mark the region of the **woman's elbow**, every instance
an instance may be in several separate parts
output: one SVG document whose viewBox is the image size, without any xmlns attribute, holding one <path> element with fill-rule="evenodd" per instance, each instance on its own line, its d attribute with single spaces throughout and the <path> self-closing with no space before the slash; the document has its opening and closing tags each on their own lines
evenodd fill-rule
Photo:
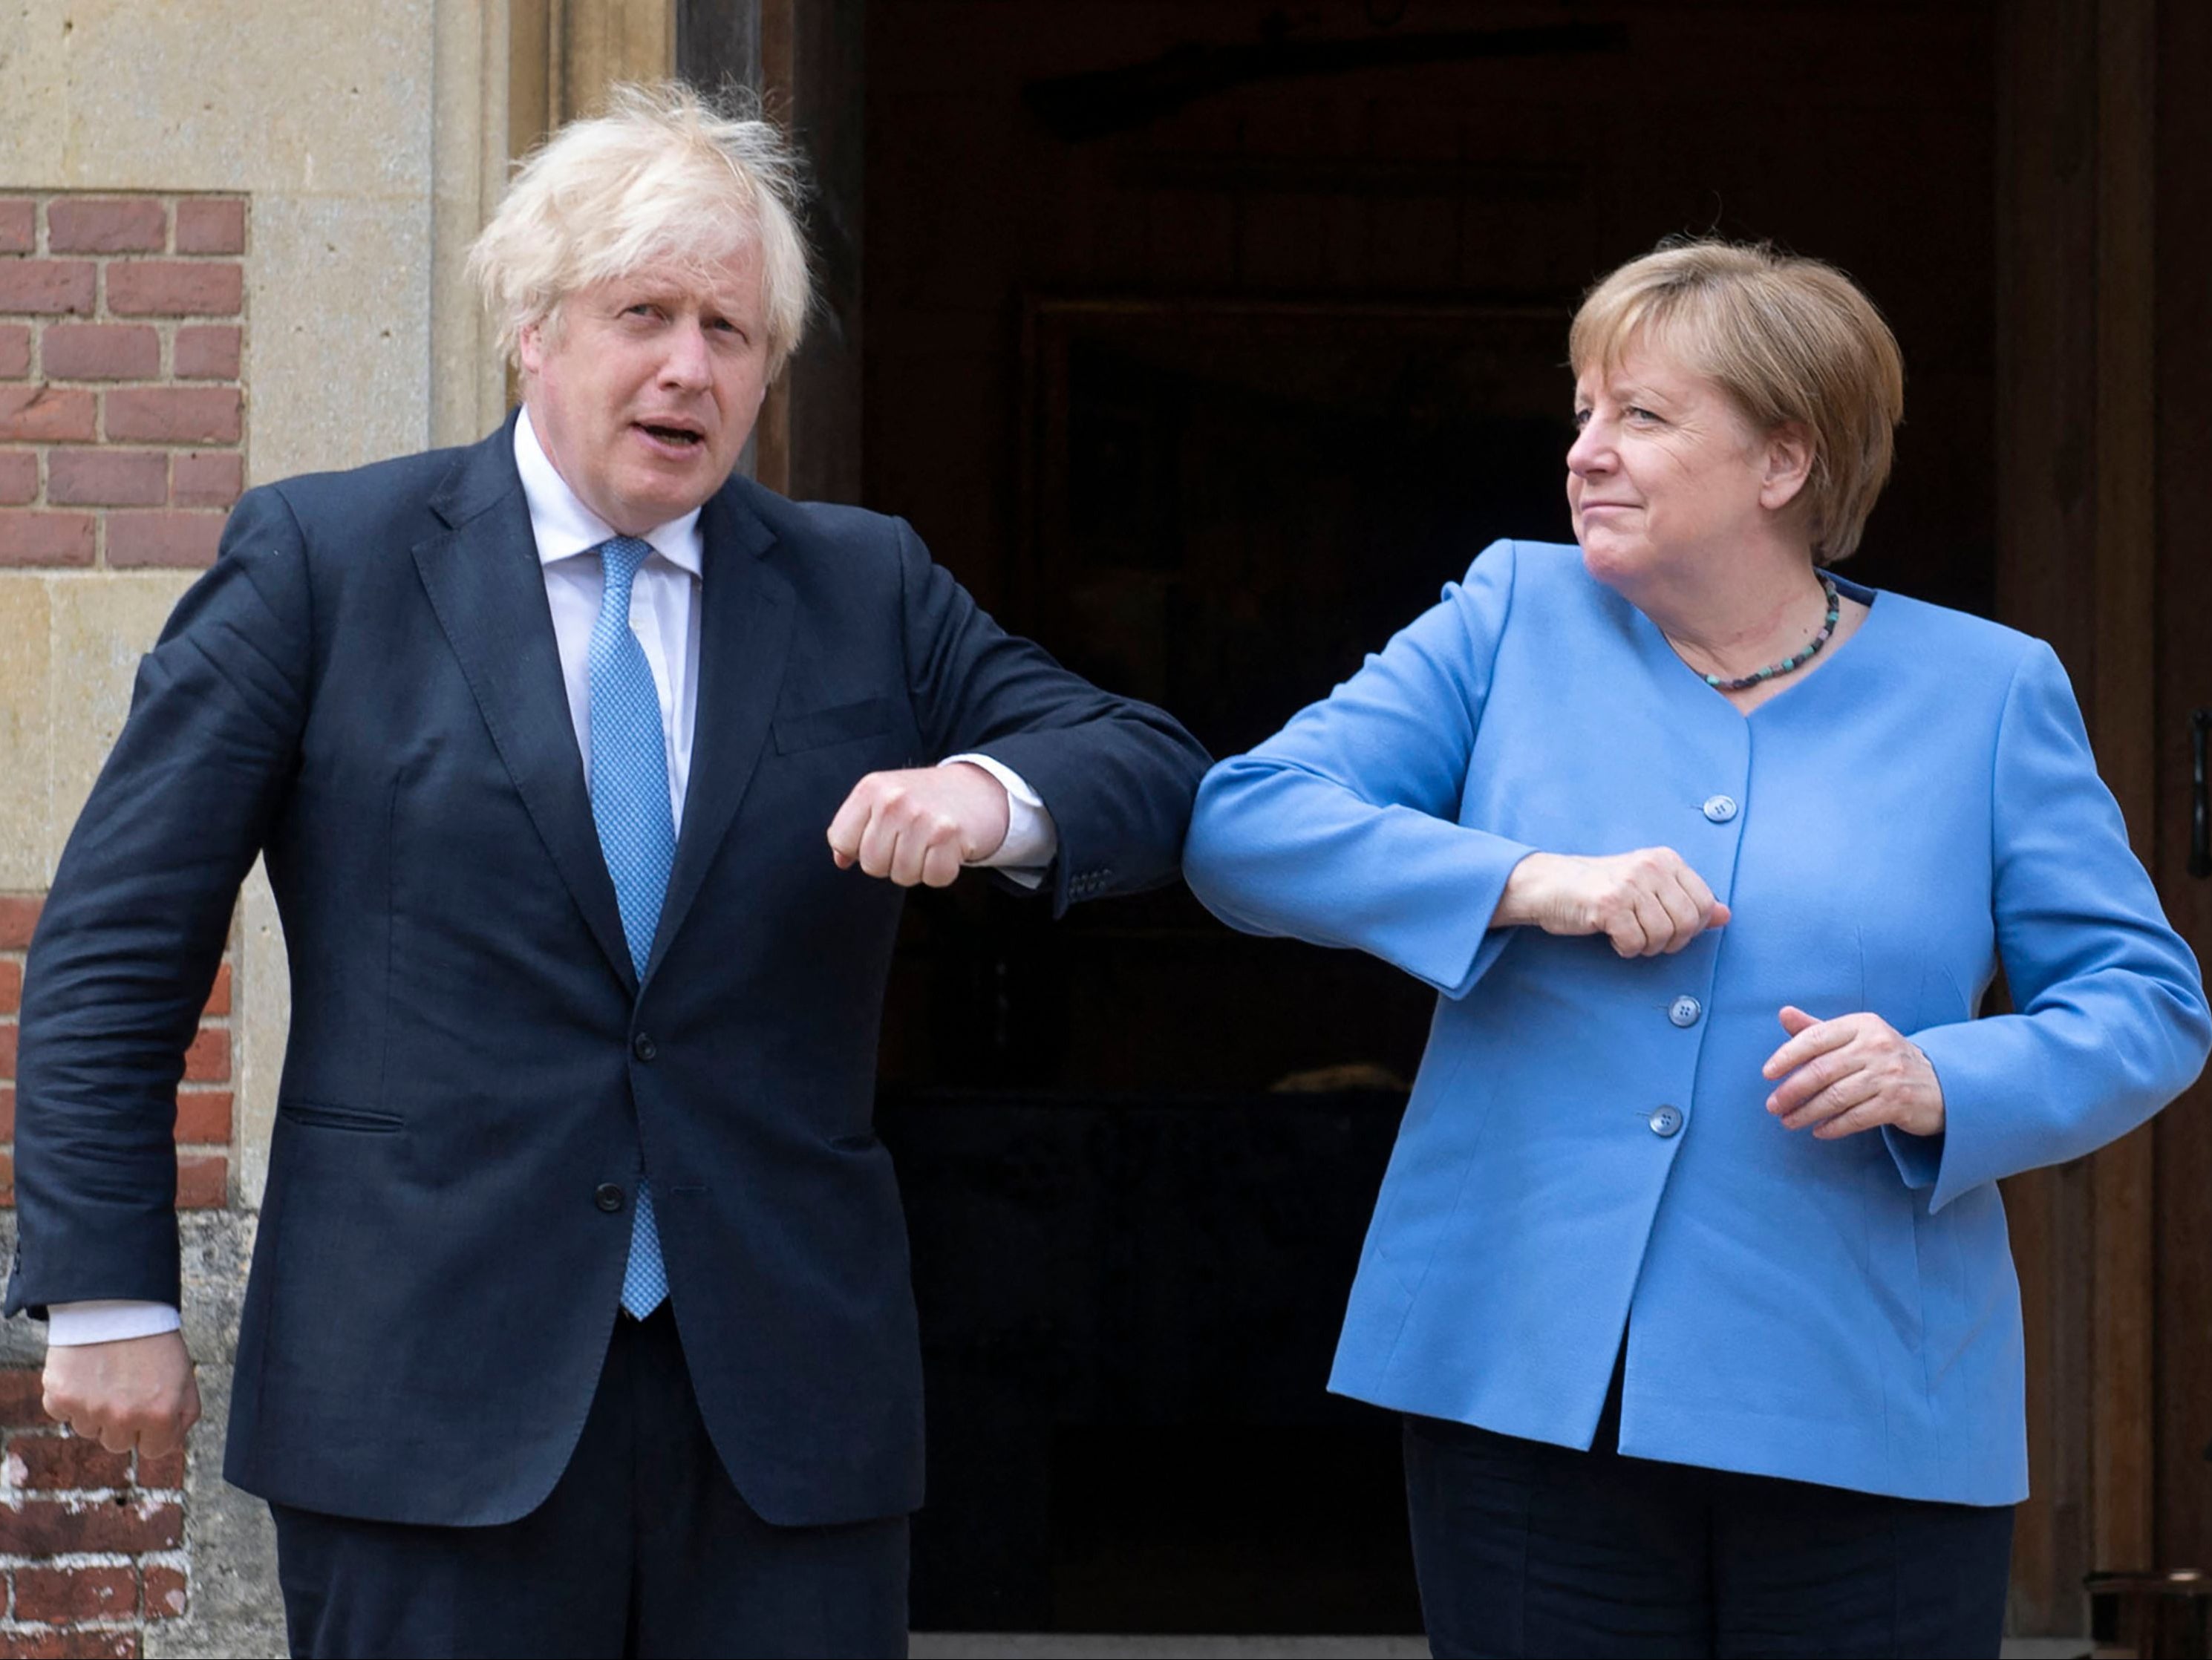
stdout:
<svg viewBox="0 0 2212 1660">
<path fill-rule="evenodd" d="M 2212 1049 L 2212 1009 L 2193 960 L 2184 951 L 2181 961 L 2154 975 L 2138 1007 L 2143 1017 L 2141 1032 L 2148 1041 L 2141 1051 L 2142 1080 L 2165 1103 L 2190 1087 L 2202 1074 Z"/>
<path fill-rule="evenodd" d="M 1191 890 L 1209 910 L 1234 926 L 1247 926 L 1246 903 L 1257 850 L 1249 829 L 1254 821 L 1250 798 L 1268 769 L 1248 756 L 1235 756 L 1214 764 L 1200 781 L 1183 848 L 1183 875 Z"/>
<path fill-rule="evenodd" d="M 1202 900 L 1233 864 L 1231 827 L 1237 816 L 1235 783 L 1228 777 L 1239 758 L 1231 758 L 1211 766 L 1198 785 L 1183 849 L 1184 877 Z"/>
<path fill-rule="evenodd" d="M 2172 990 L 2176 1009 L 2174 1021 L 2178 1046 L 2182 1050 L 2188 1075 L 2182 1087 L 2185 1088 L 2203 1072 L 2209 1056 L 2212 1056 L 2212 1005 L 2209 1005 L 2202 978 L 2197 975 L 2184 976 Z"/>
</svg>

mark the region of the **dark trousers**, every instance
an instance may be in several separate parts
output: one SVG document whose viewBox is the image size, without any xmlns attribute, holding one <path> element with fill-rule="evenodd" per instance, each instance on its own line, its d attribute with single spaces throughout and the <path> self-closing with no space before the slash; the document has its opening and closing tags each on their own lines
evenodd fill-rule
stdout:
<svg viewBox="0 0 2212 1660">
<path fill-rule="evenodd" d="M 1461 1424 L 1408 1415 L 1404 1442 L 1416 1574 L 1434 1656 L 1837 1657 L 1996 1657 L 2008 1584 L 2013 1511 L 1907 1500 L 1805 1483 L 1633 1459 L 1618 1453 L 1619 1377 L 1589 1452 L 1507 1437 Z"/>
<path fill-rule="evenodd" d="M 731 1482 L 702 1422 L 672 1315 L 665 1306 L 642 1323 L 620 1318 L 598 1392 L 571 1463 L 544 1505 L 514 1524 L 484 1528 L 428 1527 L 347 1519 L 272 1504 L 291 1652 L 313 1657 L 904 1656 L 907 1645 L 908 1522 L 903 1517 L 829 1528 L 775 1528 L 755 1515 Z"/>
</svg>

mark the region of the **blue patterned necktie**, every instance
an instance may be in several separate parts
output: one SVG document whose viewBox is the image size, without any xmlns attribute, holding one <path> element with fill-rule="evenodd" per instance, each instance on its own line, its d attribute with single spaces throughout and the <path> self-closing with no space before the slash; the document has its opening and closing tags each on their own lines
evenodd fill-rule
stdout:
<svg viewBox="0 0 2212 1660">
<path fill-rule="evenodd" d="M 634 580 L 651 548 L 643 541 L 619 536 L 601 545 L 605 594 L 588 648 L 591 805 L 634 968 L 643 978 L 672 867 L 676 837 L 659 698 L 649 664 L 629 621 Z M 665 1299 L 669 1290 L 648 1184 L 641 1173 L 636 1184 L 632 1239 L 620 1297 L 623 1308 L 641 1319 Z"/>
</svg>

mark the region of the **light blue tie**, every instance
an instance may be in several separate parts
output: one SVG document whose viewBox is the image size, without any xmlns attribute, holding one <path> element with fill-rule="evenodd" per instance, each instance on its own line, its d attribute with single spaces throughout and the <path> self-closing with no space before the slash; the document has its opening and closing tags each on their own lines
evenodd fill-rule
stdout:
<svg viewBox="0 0 2212 1660">
<path fill-rule="evenodd" d="M 676 837 L 659 698 L 649 664 L 629 621 L 632 589 L 639 567 L 653 550 L 642 541 L 620 536 L 601 545 L 605 593 L 588 650 L 591 797 L 594 820 L 613 886 L 633 966 L 641 979 L 654 936 L 672 866 Z M 636 1186 L 632 1239 L 620 1297 L 623 1308 L 641 1319 L 666 1299 L 668 1284 L 647 1182 L 641 1173 Z"/>
</svg>

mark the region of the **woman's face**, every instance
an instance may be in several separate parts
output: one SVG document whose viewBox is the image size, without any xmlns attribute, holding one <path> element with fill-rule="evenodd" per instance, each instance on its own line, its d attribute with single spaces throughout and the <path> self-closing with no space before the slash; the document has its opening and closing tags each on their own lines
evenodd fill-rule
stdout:
<svg viewBox="0 0 2212 1660">
<path fill-rule="evenodd" d="M 1802 464 L 1794 472 L 1787 436 L 1761 437 L 1717 384 L 1684 367 L 1666 353 L 1633 342 L 1613 371 L 1590 366 L 1579 375 L 1575 395 L 1576 438 L 1567 455 L 1567 493 L 1577 536 L 1590 573 L 1610 585 L 1630 588 L 1672 575 L 1686 576 L 1714 560 L 1732 561 L 1749 538 L 1771 533 L 1776 514 L 1802 486 Z"/>
</svg>

